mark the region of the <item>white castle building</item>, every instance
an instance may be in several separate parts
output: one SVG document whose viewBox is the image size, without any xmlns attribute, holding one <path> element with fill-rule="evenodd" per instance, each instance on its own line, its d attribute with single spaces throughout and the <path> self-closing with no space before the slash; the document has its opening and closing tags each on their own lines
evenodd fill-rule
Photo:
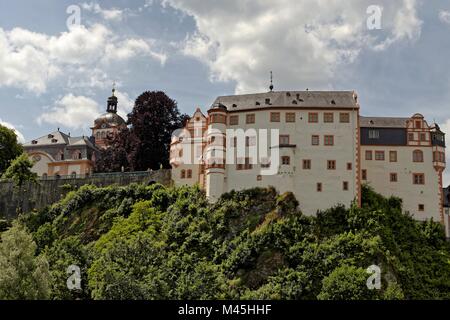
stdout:
<svg viewBox="0 0 450 320">
<path fill-rule="evenodd" d="M 445 136 L 436 124 L 429 125 L 420 113 L 407 118 L 361 117 L 357 94 L 352 91 L 333 92 L 329 91 L 272 91 L 264 93 L 218 97 L 205 116 L 198 108 L 183 130 L 173 136 L 171 147 L 172 176 L 176 185 L 200 185 L 213 202 L 226 192 L 250 188 L 274 186 L 279 192 L 292 191 L 298 200 L 303 213 L 311 215 L 339 204 L 349 207 L 352 203 L 361 204 L 361 185 L 366 183 L 385 196 L 395 195 L 403 199 L 404 209 L 419 220 L 432 219 L 444 223 L 442 175 L 445 168 Z"/>
</svg>

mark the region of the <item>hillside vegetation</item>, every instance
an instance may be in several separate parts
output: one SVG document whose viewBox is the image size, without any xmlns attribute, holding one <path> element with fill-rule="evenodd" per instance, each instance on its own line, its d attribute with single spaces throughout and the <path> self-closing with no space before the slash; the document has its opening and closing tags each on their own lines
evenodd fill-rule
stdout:
<svg viewBox="0 0 450 320">
<path fill-rule="evenodd" d="M 304 216 L 298 209 L 298 202 L 291 193 L 279 195 L 274 189 L 254 189 L 226 194 L 215 204 L 209 204 L 203 192 L 197 187 L 169 188 L 159 185 L 132 185 L 125 187 L 98 188 L 91 186 L 85 186 L 68 194 L 64 200 L 42 211 L 23 215 L 10 230 L 3 233 L 0 248 L 0 267 L 7 267 L 14 271 L 15 265 L 4 257 L 22 248 L 11 240 L 16 233 L 26 240 L 26 233 L 31 234 L 26 253 L 31 272 L 39 269 L 41 282 L 35 285 L 46 289 L 41 295 L 25 286 L 15 295 L 7 294 L 15 277 L 0 276 L 0 297 L 13 298 L 19 296 L 58 299 L 450 299 L 450 249 L 444 238 L 442 227 L 434 222 L 419 223 L 403 213 L 400 199 L 383 197 L 364 186 L 362 208 L 335 207 L 311 217 Z M 67 290 L 67 267 L 75 264 L 81 268 L 82 290 Z M 372 265 L 380 266 L 382 273 L 381 290 L 368 290 L 366 283 L 369 275 L 365 270 Z M 26 256 L 19 251 L 18 256 Z"/>
</svg>

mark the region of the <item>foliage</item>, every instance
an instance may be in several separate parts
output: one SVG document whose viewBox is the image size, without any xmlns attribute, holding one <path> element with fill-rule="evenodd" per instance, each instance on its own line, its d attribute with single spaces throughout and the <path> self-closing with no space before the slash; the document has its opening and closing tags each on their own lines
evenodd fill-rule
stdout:
<svg viewBox="0 0 450 320">
<path fill-rule="evenodd" d="M 53 299 L 273 299 L 450 299 L 450 248 L 444 237 L 441 225 L 432 221 L 418 222 L 402 212 L 401 200 L 397 198 L 385 198 L 364 186 L 362 208 L 339 206 L 320 212 L 314 217 L 304 216 L 299 209 L 299 204 L 291 192 L 279 195 L 274 188 L 233 191 L 222 196 L 216 204 L 210 204 L 200 187 L 168 188 L 158 184 L 147 186 L 137 184 L 124 187 L 113 186 L 105 188 L 84 186 L 67 194 L 64 200 L 39 212 L 25 215 L 19 218 L 29 228 L 37 245 L 36 254 L 50 262 L 51 288 Z M 82 291 L 69 291 L 65 284 L 67 279 L 66 268 L 71 265 L 78 265 L 82 271 Z M 366 285 L 369 275 L 365 270 L 372 265 L 377 265 L 382 269 L 381 290 L 369 290 Z"/>
<path fill-rule="evenodd" d="M 31 236 L 24 227 L 16 222 L 10 229 L 2 234 L 0 246 L 0 299 L 5 300 L 23 300 L 48 299 L 50 295 L 50 285 L 51 281 L 48 263 L 44 256 L 35 257 L 36 245 L 33 241 Z"/>
<path fill-rule="evenodd" d="M 21 188 L 25 182 L 29 181 L 30 182 L 37 182 L 37 174 L 31 171 L 31 169 L 34 165 L 32 161 L 31 161 L 26 153 L 23 153 L 11 162 L 10 166 L 6 170 L 1 179 L 10 179 L 14 181 L 16 187 Z"/>
<path fill-rule="evenodd" d="M 11 129 L 7 128 L 4 126 L 0 125 L 0 174 L 3 174 L 9 166 L 11 161 L 21 155 L 23 151 L 21 146 L 18 142 L 16 133 Z"/>
<path fill-rule="evenodd" d="M 158 91 L 146 91 L 136 99 L 134 108 L 128 116 L 128 122 L 129 128 L 125 128 L 117 135 L 108 142 L 109 148 L 103 151 L 96 165 L 96 171 L 101 172 L 109 172 L 120 171 L 122 168 L 127 171 L 145 171 L 149 169 L 157 170 L 161 167 L 170 168 L 169 161 L 169 149 L 172 133 L 177 129 L 183 126 L 184 122 L 188 118 L 187 115 L 181 115 L 176 102 L 167 96 L 164 92 Z"/>
</svg>

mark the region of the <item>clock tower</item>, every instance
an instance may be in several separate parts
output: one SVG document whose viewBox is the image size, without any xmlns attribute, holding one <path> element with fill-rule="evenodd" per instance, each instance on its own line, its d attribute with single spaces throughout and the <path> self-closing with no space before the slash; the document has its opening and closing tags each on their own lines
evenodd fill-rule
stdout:
<svg viewBox="0 0 450 320">
<path fill-rule="evenodd" d="M 121 129 L 126 127 L 126 122 L 121 116 L 117 114 L 118 99 L 115 95 L 115 87 L 112 90 L 112 96 L 108 98 L 107 103 L 107 108 L 106 112 L 98 117 L 94 122 L 94 126 L 91 128 L 93 137 L 94 137 L 96 146 L 103 149 L 107 147 L 108 139 L 112 139 Z"/>
</svg>

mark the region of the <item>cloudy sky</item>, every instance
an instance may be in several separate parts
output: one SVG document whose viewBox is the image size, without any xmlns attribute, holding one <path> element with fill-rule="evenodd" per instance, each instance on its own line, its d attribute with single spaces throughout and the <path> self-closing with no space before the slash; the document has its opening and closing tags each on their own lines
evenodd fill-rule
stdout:
<svg viewBox="0 0 450 320">
<path fill-rule="evenodd" d="M 110 0 L 106 1 L 16 0 L 0 2 L 0 122 L 16 129 L 23 140 L 31 140 L 57 128 L 73 134 L 90 134 L 89 127 L 96 115 L 103 111 L 113 82 L 117 82 L 120 109 L 123 115 L 130 111 L 134 98 L 145 90 L 162 90 L 177 101 L 182 112 L 192 113 L 198 105 L 205 111 L 217 95 L 267 91 L 270 69 L 274 74 L 275 88 L 281 90 L 356 90 L 359 94 L 363 114 L 378 116 L 408 116 L 418 112 L 423 113 L 430 122 L 435 121 L 450 132 L 450 2 L 438 0 L 233 0 Z M 371 4 L 381 9 L 380 26 L 376 25 L 376 11 Z M 80 20 L 75 16 L 79 10 Z"/>
</svg>

